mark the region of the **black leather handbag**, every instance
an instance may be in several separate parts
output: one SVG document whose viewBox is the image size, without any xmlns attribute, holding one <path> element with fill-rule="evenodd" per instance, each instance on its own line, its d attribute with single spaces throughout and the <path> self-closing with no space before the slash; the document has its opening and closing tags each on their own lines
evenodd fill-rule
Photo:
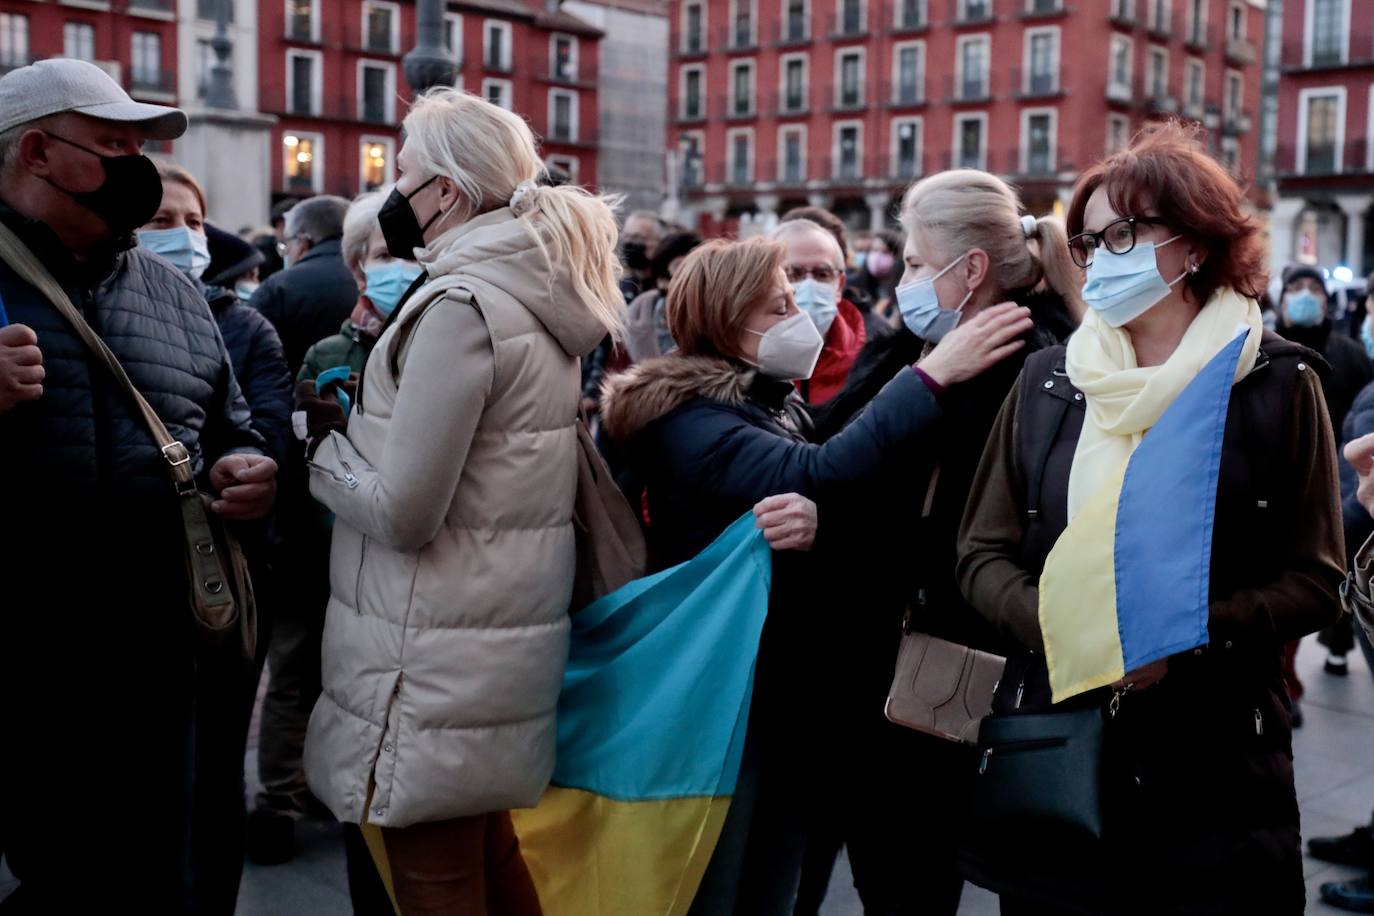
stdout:
<svg viewBox="0 0 1374 916">
<path fill-rule="evenodd" d="M 1020 826 L 1051 825 L 1102 838 L 1101 768 L 1105 722 L 1103 711 L 1095 708 L 1077 711 L 988 716 L 982 723 L 978 742 L 979 758 L 972 816 L 976 829 L 1005 829 Z"/>
</svg>

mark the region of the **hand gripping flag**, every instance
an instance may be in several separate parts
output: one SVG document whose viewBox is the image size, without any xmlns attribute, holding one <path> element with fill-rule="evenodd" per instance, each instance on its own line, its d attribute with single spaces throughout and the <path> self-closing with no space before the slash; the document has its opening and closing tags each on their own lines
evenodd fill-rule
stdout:
<svg viewBox="0 0 1374 916">
<path fill-rule="evenodd" d="M 1212 536 L 1223 439 L 1235 370 L 1249 329 L 1223 348 L 1176 398 L 1126 462 L 1078 512 L 1048 555 L 1040 581 L 1040 620 L 1054 703 L 1115 682 L 1131 670 L 1207 643 Z"/>
</svg>

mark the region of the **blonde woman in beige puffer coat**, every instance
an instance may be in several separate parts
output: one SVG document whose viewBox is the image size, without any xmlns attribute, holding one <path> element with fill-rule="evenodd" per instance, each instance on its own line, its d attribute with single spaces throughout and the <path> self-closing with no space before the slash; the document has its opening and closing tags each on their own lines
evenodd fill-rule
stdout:
<svg viewBox="0 0 1374 916">
<path fill-rule="evenodd" d="M 543 167 L 525 121 L 467 92 L 441 87 L 419 98 L 404 121 L 406 142 L 398 158 L 403 173 L 378 219 L 394 256 L 417 258 L 429 278 L 397 311 L 369 358 L 346 431 L 328 430 L 312 439 L 311 490 L 336 516 L 331 563 L 331 592 L 323 648 L 323 694 L 311 717 L 305 766 L 311 789 L 342 821 L 379 826 L 401 913 L 538 912 L 507 812 L 538 802 L 554 765 L 555 709 L 566 659 L 573 574 L 579 360 L 623 326 L 623 301 L 617 289 L 616 222 L 608 203 L 580 189 L 539 187 Z"/>
</svg>

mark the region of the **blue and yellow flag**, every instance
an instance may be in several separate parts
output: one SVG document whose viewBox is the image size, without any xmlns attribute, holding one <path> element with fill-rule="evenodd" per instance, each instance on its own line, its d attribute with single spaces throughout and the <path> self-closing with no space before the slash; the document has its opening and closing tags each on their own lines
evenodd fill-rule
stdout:
<svg viewBox="0 0 1374 916">
<path fill-rule="evenodd" d="M 516 831 L 545 913 L 554 916 L 668 916 L 688 911 L 720 834 L 739 772 L 759 642 L 767 610 L 771 575 L 771 554 L 750 513 L 736 522 L 694 560 L 630 584 L 574 615 L 570 656 L 558 710 L 558 754 L 553 783 L 536 809 L 513 813 Z"/>
<path fill-rule="evenodd" d="M 1125 463 L 1076 514 L 1048 556 L 1040 581 L 1040 620 L 1054 703 L 1115 682 L 1131 670 L 1207 643 L 1212 538 L 1223 438 L 1235 371 L 1249 330 L 1224 347 L 1177 397 Z"/>
</svg>

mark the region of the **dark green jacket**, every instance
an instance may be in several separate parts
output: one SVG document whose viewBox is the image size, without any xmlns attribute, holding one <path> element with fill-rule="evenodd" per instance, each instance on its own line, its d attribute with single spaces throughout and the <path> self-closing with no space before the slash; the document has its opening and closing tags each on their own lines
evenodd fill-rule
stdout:
<svg viewBox="0 0 1374 916">
<path fill-rule="evenodd" d="M 323 339 L 311 346 L 306 353 L 296 381 L 313 380 L 327 370 L 347 364 L 353 372 L 360 373 L 377 338 L 366 333 L 350 319 L 344 322 L 339 333 Z"/>
</svg>

